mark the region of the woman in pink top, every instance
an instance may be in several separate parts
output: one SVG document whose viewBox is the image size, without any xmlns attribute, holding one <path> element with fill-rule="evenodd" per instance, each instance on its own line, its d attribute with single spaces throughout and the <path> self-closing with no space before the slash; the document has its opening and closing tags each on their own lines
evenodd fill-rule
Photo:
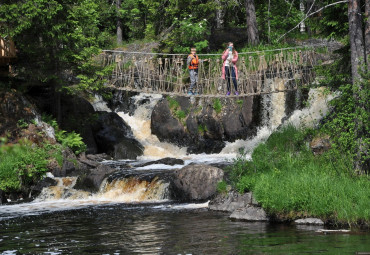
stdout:
<svg viewBox="0 0 370 255">
<path fill-rule="evenodd" d="M 238 71 L 237 68 L 236 63 L 238 59 L 238 54 L 234 47 L 232 42 L 229 42 L 227 48 L 224 52 L 222 56 L 223 62 L 222 74 L 222 78 L 227 80 L 227 91 L 228 89 L 227 95 L 230 95 L 230 89 L 231 91 L 230 84 L 230 80 L 232 79 L 234 85 L 235 91 L 235 95 L 239 95 L 237 88 Z"/>
</svg>

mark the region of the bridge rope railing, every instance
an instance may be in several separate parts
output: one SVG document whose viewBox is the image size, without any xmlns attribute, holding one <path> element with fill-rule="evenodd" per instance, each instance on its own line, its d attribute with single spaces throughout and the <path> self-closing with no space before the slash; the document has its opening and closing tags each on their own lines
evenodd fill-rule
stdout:
<svg viewBox="0 0 370 255">
<path fill-rule="evenodd" d="M 98 62 L 103 66 L 113 66 L 112 76 L 108 77 L 109 81 L 109 85 L 122 90 L 152 93 L 156 93 L 174 95 L 186 94 L 190 83 L 185 54 L 156 54 L 152 53 L 148 54 L 118 51 L 105 51 L 98 56 Z M 247 54 L 239 53 L 239 60 L 237 64 L 239 77 L 238 82 L 238 91 L 241 96 L 245 96 L 287 91 L 297 89 L 299 85 L 311 83 L 315 77 L 314 67 L 322 59 L 323 54 L 317 52 L 313 49 L 304 50 L 291 48 L 278 51 L 262 52 L 252 52 Z M 198 74 L 199 77 L 197 89 L 198 96 L 224 96 L 226 93 L 226 82 L 221 78 L 222 70 L 222 62 L 220 54 L 199 54 L 202 60 L 199 65 Z"/>
</svg>

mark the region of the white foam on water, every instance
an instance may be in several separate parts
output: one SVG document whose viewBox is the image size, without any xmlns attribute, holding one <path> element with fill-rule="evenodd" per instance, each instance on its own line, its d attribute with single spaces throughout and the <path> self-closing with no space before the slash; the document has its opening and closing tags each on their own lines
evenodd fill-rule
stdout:
<svg viewBox="0 0 370 255">
<path fill-rule="evenodd" d="M 301 110 L 296 110 L 284 124 L 291 124 L 297 127 L 313 127 L 317 126 L 320 120 L 327 114 L 330 109 L 329 102 L 336 97 L 336 94 L 329 94 L 325 93 L 325 87 L 319 87 L 321 88 L 310 89 L 309 93 L 308 102 L 309 107 L 304 108 Z"/>
</svg>

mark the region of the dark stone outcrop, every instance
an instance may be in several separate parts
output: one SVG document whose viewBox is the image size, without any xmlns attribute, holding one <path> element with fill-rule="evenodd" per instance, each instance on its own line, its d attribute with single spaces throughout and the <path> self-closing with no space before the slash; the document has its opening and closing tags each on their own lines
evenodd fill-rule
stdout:
<svg viewBox="0 0 370 255">
<path fill-rule="evenodd" d="M 35 197 L 40 194 L 43 188 L 51 186 L 55 186 L 57 183 L 57 181 L 49 177 L 45 177 L 30 188 L 30 195 L 33 197 Z"/>
<path fill-rule="evenodd" d="M 179 96 L 172 99 L 179 103 L 174 109 L 170 109 L 168 100 L 164 99 L 157 103 L 153 110 L 151 118 L 151 130 L 160 140 L 188 147 L 188 153 L 219 153 L 225 145 L 225 141 L 234 141 L 237 139 L 245 139 L 252 136 L 256 133 L 256 128 L 260 123 L 259 109 L 260 111 L 259 97 L 244 97 L 237 100 L 233 98 L 209 99 L 211 98 L 191 99 Z M 179 119 L 177 113 L 181 111 L 186 114 L 186 118 Z M 216 100 L 221 100 L 216 103 L 221 103 L 223 109 L 215 109 Z"/>
<path fill-rule="evenodd" d="M 218 183 L 223 179 L 224 174 L 222 170 L 218 168 L 207 165 L 190 165 L 175 171 L 173 182 L 176 188 L 179 192 L 177 193 L 182 201 L 205 200 L 215 195 Z"/>
<path fill-rule="evenodd" d="M 41 118 L 38 114 L 34 105 L 21 94 L 15 91 L 3 92 L 5 91 L 0 91 L 0 136 L 4 136 L 6 132 L 15 138 L 16 134 L 19 130 L 18 126 L 20 119 L 25 123 L 29 123 L 36 118 Z"/>
<path fill-rule="evenodd" d="M 5 195 L 5 192 L 2 190 L 0 190 L 0 205 L 7 203 L 7 199 Z"/>
<path fill-rule="evenodd" d="M 99 148 L 95 140 L 93 128 L 95 121 L 95 111 L 93 107 L 90 102 L 83 98 L 78 96 L 63 95 L 61 98 L 61 110 L 62 108 L 61 117 L 61 122 L 60 127 L 65 130 L 70 132 L 73 131 L 80 134 L 84 141 L 87 146 L 87 153 L 98 153 Z"/>
<path fill-rule="evenodd" d="M 95 192 L 99 191 L 100 186 L 103 181 L 105 178 L 116 170 L 111 168 L 111 167 L 104 165 L 98 165 L 96 168 L 83 170 L 82 171 L 78 171 L 72 174 L 79 176 L 75 186 L 73 187 L 76 189 L 82 190 L 90 192 Z"/>
<path fill-rule="evenodd" d="M 98 119 L 94 128 L 94 136 L 100 152 L 104 152 L 110 155 L 115 159 L 136 159 L 136 157 L 142 155 L 143 151 L 143 148 L 141 144 L 133 138 L 133 135 L 131 129 L 117 113 L 111 112 L 100 112 Z"/>
<path fill-rule="evenodd" d="M 161 164 L 174 166 L 175 165 L 184 165 L 184 161 L 181 159 L 179 159 L 167 157 L 165 158 L 164 158 L 154 161 L 147 162 L 139 165 L 136 165 L 136 167 L 142 167 L 155 164 Z"/>
<path fill-rule="evenodd" d="M 171 111 L 167 100 L 161 100 L 157 104 L 153 110 L 151 118 L 151 129 L 153 134 L 157 135 L 160 140 L 175 143 L 180 146 L 184 145 L 184 141 L 188 139 L 188 136 L 185 131 L 185 127 L 181 123 L 179 120 L 174 117 Z"/>
</svg>

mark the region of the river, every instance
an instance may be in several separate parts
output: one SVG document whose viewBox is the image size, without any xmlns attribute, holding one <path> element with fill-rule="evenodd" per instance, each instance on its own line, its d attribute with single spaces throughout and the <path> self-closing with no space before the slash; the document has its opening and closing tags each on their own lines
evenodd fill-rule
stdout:
<svg viewBox="0 0 370 255">
<path fill-rule="evenodd" d="M 370 252 L 370 234 L 365 232 L 359 232 L 352 234 L 331 234 L 325 235 L 314 232 L 321 227 L 298 226 L 282 224 L 275 224 L 255 222 L 233 222 L 228 219 L 228 214 L 212 212 L 200 205 L 167 203 L 157 204 L 117 203 L 113 204 L 87 205 L 82 208 L 62 210 L 41 213 L 34 215 L 19 215 L 13 218 L 4 219 L 0 221 L 0 254 L 171 254 L 305 254 L 356 254 L 356 252 Z"/>
<path fill-rule="evenodd" d="M 370 254 L 370 233 L 352 229 L 352 233 L 330 234 L 325 235 L 315 232 L 321 227 L 261 222 L 240 222 L 230 221 L 228 213 L 209 211 L 207 202 L 186 204 L 171 200 L 168 194 L 168 184 L 165 177 L 166 173 L 182 166 L 151 165 L 137 168 L 135 164 L 165 157 L 183 158 L 185 165 L 193 163 L 210 164 L 226 164 L 236 157 L 239 148 L 243 148 L 247 158 L 255 146 L 267 139 L 273 129 L 280 125 L 283 117 L 285 100 L 279 94 L 270 97 L 273 113 L 268 119 L 271 123 L 266 123 L 258 129 L 257 135 L 247 141 L 238 140 L 233 143 L 227 143 L 221 153 L 214 155 L 186 155 L 186 148 L 179 148 L 171 144 L 160 142 L 150 131 L 150 117 L 153 107 L 160 97 L 149 98 L 148 103 L 138 107 L 133 115 L 122 112 L 118 113 L 132 128 L 134 136 L 144 147 L 144 155 L 136 161 L 110 161 L 104 162 L 118 170 L 112 182 L 102 184 L 99 193 L 91 194 L 73 189 L 76 180 L 69 176 L 58 180 L 58 185 L 44 189 L 34 202 L 0 206 L 0 254 L 163 254 L 348 254 Z M 319 101 L 316 97 L 309 109 L 297 110 L 290 117 L 292 124 L 320 119 L 324 97 Z M 140 178 L 148 174 L 155 178 Z M 150 96 L 140 95 L 135 100 Z"/>
</svg>

